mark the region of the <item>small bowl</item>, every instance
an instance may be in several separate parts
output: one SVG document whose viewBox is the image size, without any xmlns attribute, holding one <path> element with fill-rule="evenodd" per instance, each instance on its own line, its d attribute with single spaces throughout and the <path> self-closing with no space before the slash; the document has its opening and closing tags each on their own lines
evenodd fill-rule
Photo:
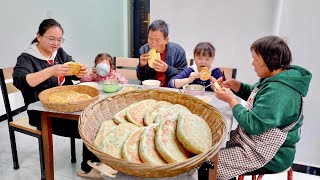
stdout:
<svg viewBox="0 0 320 180">
<path fill-rule="evenodd" d="M 149 87 L 160 87 L 160 83 L 162 83 L 158 80 L 144 80 L 143 82 L 142 80 L 142 85 Z"/>
<path fill-rule="evenodd" d="M 97 89 L 99 89 L 99 87 L 98 83 L 94 82 L 84 82 L 77 84 L 80 85 L 85 85 L 93 87 Z"/>
<path fill-rule="evenodd" d="M 120 82 L 118 80 L 112 79 L 108 79 L 110 80 L 106 80 L 103 82 L 102 89 L 104 92 L 111 93 L 119 91 L 120 87 Z"/>
<path fill-rule="evenodd" d="M 186 92 L 187 94 L 195 96 L 196 95 L 204 95 L 205 91 L 205 87 L 201 85 L 194 84 L 188 85 L 184 87 L 185 94 Z"/>
</svg>

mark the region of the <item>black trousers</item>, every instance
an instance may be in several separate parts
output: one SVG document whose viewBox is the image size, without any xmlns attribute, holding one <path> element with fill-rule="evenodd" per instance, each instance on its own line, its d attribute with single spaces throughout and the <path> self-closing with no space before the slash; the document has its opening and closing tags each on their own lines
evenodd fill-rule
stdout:
<svg viewBox="0 0 320 180">
<path fill-rule="evenodd" d="M 52 118 L 51 123 L 52 121 L 52 132 L 53 134 L 65 137 L 71 137 L 79 139 L 81 139 L 78 129 L 78 121 L 68 120 L 57 118 Z M 83 159 L 81 164 L 81 168 L 84 172 L 88 172 L 93 168 L 87 164 L 87 161 L 90 160 L 93 162 L 100 162 L 100 160 L 90 151 L 89 151 L 87 147 L 83 144 L 83 149 L 82 153 Z M 36 128 L 40 130 L 41 130 L 40 112 L 36 111 L 28 111 L 29 121 L 30 125 L 38 127 Z"/>
</svg>

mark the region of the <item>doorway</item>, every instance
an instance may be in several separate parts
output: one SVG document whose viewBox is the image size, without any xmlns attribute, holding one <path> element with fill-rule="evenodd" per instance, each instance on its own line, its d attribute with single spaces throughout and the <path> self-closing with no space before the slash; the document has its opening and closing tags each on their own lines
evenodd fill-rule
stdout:
<svg viewBox="0 0 320 180">
<path fill-rule="evenodd" d="M 148 42 L 148 28 L 150 24 L 150 0 L 133 0 L 133 36 L 132 34 L 133 40 L 133 46 L 132 53 L 133 57 L 138 58 L 139 58 L 139 48 Z"/>
</svg>

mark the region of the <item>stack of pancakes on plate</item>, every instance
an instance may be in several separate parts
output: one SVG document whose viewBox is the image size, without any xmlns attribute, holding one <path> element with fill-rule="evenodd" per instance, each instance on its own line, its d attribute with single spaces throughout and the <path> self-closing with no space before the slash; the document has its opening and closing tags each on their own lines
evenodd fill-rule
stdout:
<svg viewBox="0 0 320 180">
<path fill-rule="evenodd" d="M 142 101 L 132 104 L 115 114 L 113 120 L 107 120 L 102 123 L 94 141 L 94 146 L 100 150 L 116 158 L 123 159 L 137 163 L 164 164 L 169 163 L 182 162 L 195 155 L 207 152 L 212 147 L 212 135 L 209 127 L 205 120 L 195 114 L 192 114 L 189 109 L 179 104 L 174 104 L 164 101 L 157 101 L 153 99 L 147 99 Z"/>
</svg>

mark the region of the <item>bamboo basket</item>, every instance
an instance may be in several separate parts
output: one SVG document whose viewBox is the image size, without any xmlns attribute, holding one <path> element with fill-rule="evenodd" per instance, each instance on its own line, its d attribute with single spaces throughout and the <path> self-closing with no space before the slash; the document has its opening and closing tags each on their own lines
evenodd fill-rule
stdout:
<svg viewBox="0 0 320 180">
<path fill-rule="evenodd" d="M 48 89 L 43 91 L 39 94 L 39 98 L 45 108 L 52 110 L 59 112 L 73 112 L 80 111 L 84 109 L 90 104 L 99 98 L 99 91 L 95 88 L 90 86 L 84 85 L 68 85 L 64 86 L 61 86 Z M 88 100 L 80 100 L 68 103 L 52 103 L 48 101 L 48 99 L 53 93 L 66 91 L 64 90 L 71 90 L 75 91 L 79 93 L 89 94 L 92 98 Z"/>
<path fill-rule="evenodd" d="M 92 152 L 104 163 L 121 172 L 131 175 L 141 177 L 151 177 L 155 178 L 176 176 L 199 166 L 209 159 L 213 157 L 219 150 L 224 141 L 226 134 L 226 128 L 223 117 L 217 109 L 197 98 L 184 94 L 167 90 L 153 89 L 145 90 L 133 91 L 112 96 L 106 97 L 89 105 L 82 113 L 79 120 L 79 131 L 80 135 L 88 149 Z M 166 101 L 175 104 L 180 104 L 186 106 L 191 112 L 200 116 L 207 122 L 212 132 L 213 142 L 213 146 L 208 152 L 197 155 L 185 161 L 176 163 L 172 163 L 164 165 L 156 165 L 144 163 L 135 163 L 120 159 L 115 158 L 99 150 L 93 146 L 93 142 L 102 122 L 104 121 L 113 119 L 114 114 L 133 103 L 140 101 L 145 99 L 152 99 Z"/>
</svg>

